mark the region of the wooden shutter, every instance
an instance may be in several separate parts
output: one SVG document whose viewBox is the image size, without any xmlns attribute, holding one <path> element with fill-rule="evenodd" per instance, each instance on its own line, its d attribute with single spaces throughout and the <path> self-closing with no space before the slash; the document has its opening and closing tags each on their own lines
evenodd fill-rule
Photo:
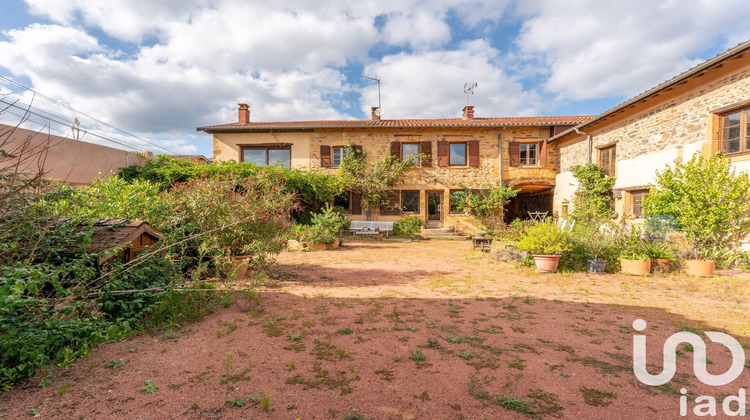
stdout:
<svg viewBox="0 0 750 420">
<path fill-rule="evenodd" d="M 332 164 L 331 147 L 326 145 L 321 145 L 320 148 L 321 167 L 327 168 L 332 166 Z"/>
<path fill-rule="evenodd" d="M 421 160 L 421 167 L 430 167 L 432 164 L 432 146 L 431 148 L 432 142 L 430 141 L 424 141 L 420 143 L 420 154 L 422 155 Z"/>
<path fill-rule="evenodd" d="M 362 213 L 361 200 L 361 194 L 352 191 L 350 194 L 350 211 L 352 215 L 361 215 Z"/>
<path fill-rule="evenodd" d="M 478 139 L 473 141 L 467 141 L 468 157 L 468 165 L 474 167 L 479 167 L 480 163 L 479 150 L 479 143 Z"/>
<path fill-rule="evenodd" d="M 544 140 L 539 143 L 539 164 L 542 165 L 546 165 L 548 160 L 547 159 L 547 141 Z"/>
<path fill-rule="evenodd" d="M 520 166 L 520 142 L 509 142 L 509 164 L 512 166 Z"/>
<path fill-rule="evenodd" d="M 400 142 L 392 141 L 390 147 L 391 156 L 392 156 L 400 161 L 402 157 L 401 154 L 401 144 Z"/>
<path fill-rule="evenodd" d="M 380 208 L 380 215 L 401 215 L 400 202 L 400 191 L 396 190 L 390 190 L 387 199 L 387 203 Z"/>
<path fill-rule="evenodd" d="M 438 166 L 443 167 L 449 166 L 450 161 L 449 160 L 449 143 L 446 141 L 438 141 Z"/>
</svg>

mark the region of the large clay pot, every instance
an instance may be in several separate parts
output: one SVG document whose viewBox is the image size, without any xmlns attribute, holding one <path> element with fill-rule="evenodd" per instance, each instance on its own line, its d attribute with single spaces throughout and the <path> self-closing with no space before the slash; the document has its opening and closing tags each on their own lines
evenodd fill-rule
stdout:
<svg viewBox="0 0 750 420">
<path fill-rule="evenodd" d="M 669 272 L 671 267 L 672 259 L 656 258 L 651 259 L 652 265 L 652 270 L 654 274 L 665 274 Z"/>
<path fill-rule="evenodd" d="M 605 271 L 606 264 L 606 260 L 595 260 L 589 259 L 588 261 L 587 259 L 588 267 L 588 272 L 595 273 L 604 273 Z"/>
<path fill-rule="evenodd" d="M 714 271 L 715 265 L 715 261 L 705 260 L 683 260 L 682 262 L 685 273 L 690 276 L 703 277 L 712 277 Z"/>
<path fill-rule="evenodd" d="M 546 273 L 555 272 L 558 267 L 560 255 L 533 255 L 535 262 L 535 264 L 539 272 Z"/>
<path fill-rule="evenodd" d="M 640 260 L 620 259 L 621 268 L 621 272 L 625 274 L 635 275 L 640 276 L 646 276 L 650 273 L 651 265 L 651 260 Z"/>
<path fill-rule="evenodd" d="M 303 242 L 302 244 L 307 250 L 312 251 L 318 251 L 330 249 L 334 249 L 339 247 L 342 241 L 338 238 L 336 238 L 333 243 L 329 244 L 314 242 Z"/>
</svg>

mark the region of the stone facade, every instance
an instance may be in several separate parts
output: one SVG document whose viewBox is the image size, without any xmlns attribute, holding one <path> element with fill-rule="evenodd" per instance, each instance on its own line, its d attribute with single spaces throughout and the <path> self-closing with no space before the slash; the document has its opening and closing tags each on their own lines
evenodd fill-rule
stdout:
<svg viewBox="0 0 750 420">
<path fill-rule="evenodd" d="M 655 178 L 656 171 L 663 169 L 665 165 L 689 159 L 695 151 L 702 151 L 706 155 L 719 150 L 719 129 L 720 119 L 716 111 L 750 101 L 750 64 L 746 58 L 743 64 L 733 63 L 698 76 L 682 89 L 678 87 L 666 89 L 653 96 L 648 107 L 631 111 L 627 109 L 588 129 L 580 128 L 591 136 L 591 162 L 599 163 L 599 149 L 616 144 L 616 158 L 615 211 L 621 216 L 632 218 L 630 203 L 632 192 L 645 190 Z M 572 201 L 575 188 L 569 185 L 572 178 L 570 171 L 574 165 L 584 164 L 588 161 L 586 136 L 573 134 L 559 140 L 560 164 L 553 207 L 556 213 L 562 214 L 567 203 Z M 736 167 L 744 167 L 739 163 L 750 159 L 750 154 L 729 155 Z"/>
<path fill-rule="evenodd" d="M 529 186 L 551 188 L 559 165 L 559 152 L 554 144 L 547 148 L 547 161 L 546 165 L 520 166 L 510 166 L 510 142 L 538 143 L 549 138 L 550 126 L 512 126 L 505 129 L 494 127 L 443 127 L 370 129 L 366 128 L 332 129 L 314 129 L 296 132 L 276 133 L 214 133 L 214 159 L 218 161 L 239 160 L 241 145 L 262 144 L 291 144 L 291 167 L 335 175 L 338 169 L 321 165 L 321 146 L 342 147 L 348 142 L 362 146 L 373 164 L 379 156 L 390 153 L 390 145 L 394 140 L 403 143 L 431 142 L 432 161 L 430 166 L 419 166 L 407 169 L 401 185 L 395 188 L 402 190 L 420 191 L 420 216 L 427 220 L 427 192 L 442 192 L 441 212 L 443 225 L 471 229 L 473 225 L 467 215 L 450 213 L 450 192 L 465 187 L 473 189 L 486 189 L 499 182 L 501 170 L 503 182 L 509 182 L 522 188 Z M 479 141 L 479 166 L 438 166 L 438 141 L 459 142 Z M 382 216 L 377 219 L 384 221 L 395 221 L 402 216 Z M 353 220 L 365 220 L 366 214 L 348 216 Z M 498 140 L 502 138 L 502 161 L 499 160 Z"/>
</svg>

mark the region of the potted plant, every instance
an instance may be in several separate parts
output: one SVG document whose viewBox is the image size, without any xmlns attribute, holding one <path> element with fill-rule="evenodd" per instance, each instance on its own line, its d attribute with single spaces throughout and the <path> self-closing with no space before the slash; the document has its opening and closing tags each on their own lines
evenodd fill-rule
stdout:
<svg viewBox="0 0 750 420">
<path fill-rule="evenodd" d="M 656 274 L 661 274 L 668 273 L 670 270 L 674 253 L 669 243 L 661 240 L 655 240 L 647 243 L 646 242 L 645 251 L 651 259 L 651 265 L 652 271 Z"/>
<path fill-rule="evenodd" d="M 556 272 L 561 254 L 567 251 L 571 248 L 571 240 L 568 232 L 561 229 L 555 223 L 546 221 L 537 223 L 526 228 L 525 233 L 516 244 L 516 247 L 521 250 L 530 252 L 534 258 L 535 263 L 539 272 Z"/>
<path fill-rule="evenodd" d="M 311 216 L 312 225 L 302 228 L 299 233 L 300 241 L 303 247 L 312 250 L 323 250 L 333 248 L 338 248 L 340 245 L 340 239 L 335 236 L 344 228 L 347 227 L 349 223 L 345 217 L 328 205 L 319 212 Z"/>
<path fill-rule="evenodd" d="M 642 276 L 646 276 L 650 273 L 651 267 L 651 259 L 645 248 L 643 241 L 641 239 L 640 231 L 634 229 L 627 238 L 624 248 L 620 255 L 621 273 Z"/>
<path fill-rule="evenodd" d="M 690 276 L 701 277 L 712 277 L 715 267 L 715 261 L 702 257 L 700 250 L 697 248 L 695 240 L 688 238 L 686 234 L 679 232 L 674 232 L 667 235 L 667 240 L 675 247 L 677 256 L 681 261 L 682 267 L 685 273 Z"/>
<path fill-rule="evenodd" d="M 576 231 L 577 239 L 583 247 L 586 253 L 590 257 L 587 261 L 588 272 L 595 273 L 605 273 L 606 261 L 603 256 L 613 245 L 613 239 L 612 235 L 605 233 L 593 226 L 584 226 Z"/>
</svg>

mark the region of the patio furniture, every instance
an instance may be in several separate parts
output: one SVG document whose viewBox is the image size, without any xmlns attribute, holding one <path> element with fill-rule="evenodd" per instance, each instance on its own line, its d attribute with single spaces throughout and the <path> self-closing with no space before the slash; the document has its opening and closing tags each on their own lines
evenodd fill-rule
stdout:
<svg viewBox="0 0 750 420">
<path fill-rule="evenodd" d="M 473 237 L 472 240 L 472 245 L 474 250 L 478 249 L 479 247 L 481 251 L 489 250 L 491 247 L 492 242 L 492 238 L 488 237 Z"/>
<path fill-rule="evenodd" d="M 354 233 L 354 235 L 378 235 L 384 233 L 386 237 L 393 232 L 393 222 L 362 221 L 352 221 L 350 225 L 350 231 Z"/>
</svg>

